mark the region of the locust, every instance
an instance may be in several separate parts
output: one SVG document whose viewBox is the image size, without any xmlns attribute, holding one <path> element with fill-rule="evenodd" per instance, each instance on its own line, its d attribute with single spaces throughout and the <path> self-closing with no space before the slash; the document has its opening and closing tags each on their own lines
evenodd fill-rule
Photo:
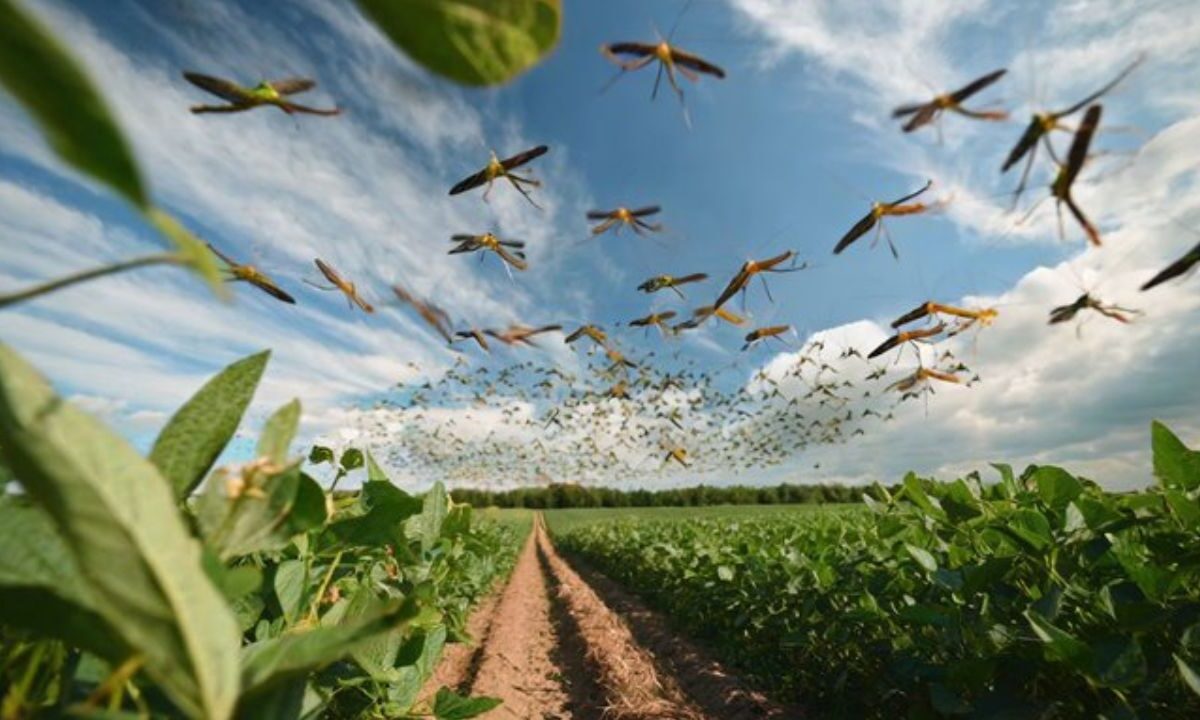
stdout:
<svg viewBox="0 0 1200 720">
<path fill-rule="evenodd" d="M 445 311 L 433 304 L 420 300 L 399 285 L 392 285 L 393 292 L 400 301 L 412 307 L 425 322 L 450 344 L 454 341 L 454 337 L 451 333 L 450 328 L 451 324 L 449 316 Z M 485 349 L 487 344 L 481 342 Z"/>
<path fill-rule="evenodd" d="M 583 337 L 589 338 L 598 346 L 606 349 L 608 337 L 603 329 L 593 324 L 584 324 L 569 334 L 565 336 L 564 341 L 567 344 L 571 344 Z"/>
<path fill-rule="evenodd" d="M 609 84 L 628 72 L 639 70 L 657 60 L 658 68 L 651 96 L 652 101 L 656 97 L 664 71 L 669 83 L 678 97 L 686 125 L 691 124 L 683 91 L 676 78 L 676 70 L 691 82 L 697 82 L 701 73 L 723 80 L 727 75 L 722 68 L 695 54 L 671 45 L 667 39 L 660 38 L 654 43 L 632 42 L 620 42 L 602 45 L 600 49 L 602 55 L 620 67 L 620 72 Z"/>
<path fill-rule="evenodd" d="M 639 285 L 637 289 L 647 294 L 656 292 L 663 289 L 670 289 L 684 299 L 684 294 L 679 290 L 678 286 L 702 281 L 707 279 L 708 275 L 704 273 L 694 273 L 688 275 L 677 277 L 669 275 L 659 275 L 648 279 Z"/>
<path fill-rule="evenodd" d="M 901 316 L 891 323 L 892 329 L 898 329 L 902 326 L 927 317 L 949 316 L 955 318 L 955 324 L 948 333 L 947 337 L 952 337 L 961 333 L 977 324 L 981 327 L 988 327 L 999 314 L 994 308 L 972 309 L 963 308 L 931 301 L 927 301 Z"/>
<path fill-rule="evenodd" d="M 1200 245 L 1199 243 L 1183 256 L 1169 265 L 1140 287 L 1145 291 L 1165 282 L 1184 275 L 1200 264 Z"/>
<path fill-rule="evenodd" d="M 614 348 L 606 348 L 605 353 L 607 358 L 610 362 L 610 371 L 614 371 L 619 369 L 623 371 L 632 368 L 637 368 L 637 364 L 627 358 L 618 350 Z"/>
<path fill-rule="evenodd" d="M 505 264 L 506 270 L 509 265 L 523 272 L 528 267 L 523 250 L 525 242 L 516 240 L 502 240 L 491 233 L 485 233 L 481 235 L 463 234 L 456 234 L 451 237 L 451 241 L 459 244 L 449 250 L 447 254 L 457 254 L 474 252 L 491 251 L 500 257 Z"/>
<path fill-rule="evenodd" d="M 311 285 L 325 291 L 339 291 L 343 293 L 352 307 L 356 305 L 365 312 L 369 314 L 374 312 L 374 307 L 360 296 L 354 283 L 346 280 L 330 265 L 318 257 L 314 261 L 317 267 L 324 276 L 333 286 L 327 287 L 305 280 Z"/>
<path fill-rule="evenodd" d="M 946 383 L 961 384 L 961 379 L 952 373 L 921 367 L 911 374 L 887 387 L 886 391 L 895 390 L 904 393 L 908 393 L 921 383 L 931 380 L 938 380 Z"/>
<path fill-rule="evenodd" d="M 1077 204 L 1072 194 L 1072 187 L 1086 161 L 1090 144 L 1102 115 L 1102 106 L 1097 104 L 1088 108 L 1074 136 L 1065 165 L 1061 164 L 1050 188 L 1051 192 L 1050 197 L 1054 198 L 1059 227 L 1060 236 L 1064 234 L 1062 222 L 1061 206 L 1065 204 L 1082 228 L 1092 245 L 1098 246 L 1102 244 L 1099 231 Z M 1038 208 L 1036 203 L 1029 214 Z"/>
<path fill-rule="evenodd" d="M 693 317 L 672 327 L 673 332 L 677 333 L 698 327 L 709 318 L 715 316 L 732 325 L 739 326 L 746 324 L 746 319 L 723 308 L 716 308 L 710 305 L 698 308 L 693 311 Z"/>
<path fill-rule="evenodd" d="M 1138 315 L 1139 311 L 1106 304 L 1086 292 L 1071 303 L 1055 307 L 1051 310 L 1048 324 L 1059 324 L 1067 322 L 1075 318 L 1078 313 L 1087 310 L 1092 310 L 1105 317 L 1127 324 L 1131 322 L 1133 315 Z"/>
<path fill-rule="evenodd" d="M 313 79 L 299 77 L 261 82 L 250 89 L 228 80 L 189 71 L 183 73 L 184 78 L 192 84 L 228 102 L 224 105 L 194 105 L 189 109 L 193 114 L 212 113 L 233 113 L 242 112 L 265 106 L 273 106 L 290 115 L 296 113 L 324 116 L 336 116 L 342 112 L 340 108 L 320 109 L 296 103 L 285 99 L 289 96 L 305 92 L 315 87 L 317 83 Z"/>
<path fill-rule="evenodd" d="M 657 327 L 665 336 L 667 327 L 666 323 L 677 315 L 677 311 L 666 311 L 659 313 L 652 313 L 643 317 L 632 320 L 628 323 L 630 327 L 642 327 L 648 329 L 651 327 Z"/>
<path fill-rule="evenodd" d="M 295 298 L 283 290 L 267 275 L 250 264 L 240 264 L 222 253 L 210 243 L 206 246 L 221 260 L 226 264 L 229 276 L 225 279 L 229 282 L 246 282 L 277 299 L 288 304 L 296 304 Z"/>
<path fill-rule="evenodd" d="M 449 341 L 452 343 L 458 340 L 473 340 L 486 352 L 490 352 L 490 348 L 486 338 L 483 332 L 474 328 L 470 328 L 472 329 L 455 331 L 456 339 Z"/>
<path fill-rule="evenodd" d="M 972 118 L 991 121 L 1002 121 L 1008 118 L 1008 112 L 1000 110 L 971 110 L 963 107 L 961 103 L 993 84 L 1006 74 L 1007 69 L 998 69 L 974 80 L 956 91 L 939 95 L 932 100 L 927 102 L 904 105 L 896 108 L 891 115 L 896 119 L 911 116 L 902 127 L 904 132 L 910 133 L 926 125 L 936 122 L 942 113 L 948 110 Z"/>
<path fill-rule="evenodd" d="M 643 235 L 647 232 L 661 232 L 663 225 L 656 223 L 649 223 L 642 219 L 648 216 L 658 214 L 662 209 L 658 206 L 649 206 L 631 209 L 623 206 L 612 210 L 593 210 L 586 213 L 587 218 L 592 221 L 600 221 L 590 229 L 593 236 L 599 235 L 615 227 L 618 234 L 623 227 L 630 227 L 637 235 Z"/>
<path fill-rule="evenodd" d="M 873 202 L 871 210 L 852 227 L 840 240 L 834 248 L 834 254 L 839 254 L 873 228 L 877 227 L 872 246 L 876 245 L 881 234 L 885 236 L 894 257 L 898 259 L 898 252 L 882 221 L 885 216 L 900 216 L 926 213 L 932 206 L 922 202 L 908 203 L 927 191 L 932 187 L 933 181 L 929 180 L 921 189 L 889 202 Z"/>
<path fill-rule="evenodd" d="M 718 310 L 730 299 L 740 291 L 744 292 L 747 285 L 754 276 L 767 272 L 772 273 L 782 273 L 799 271 L 807 268 L 807 264 L 793 265 L 786 268 L 778 268 L 779 265 L 795 257 L 795 253 L 789 250 L 776 256 L 760 261 L 749 261 L 745 262 L 717 299 L 713 306 L 714 310 Z M 773 302 L 769 287 L 763 277 L 759 276 L 769 299 Z"/>
<path fill-rule="evenodd" d="M 513 324 L 503 331 L 485 330 L 483 332 L 507 345 L 523 344 L 533 347 L 537 347 L 531 338 L 539 334 L 560 330 L 562 326 L 557 324 L 534 327 Z"/>
<path fill-rule="evenodd" d="M 513 173 L 516 168 L 523 166 L 546 153 L 549 148 L 545 145 L 540 145 L 502 160 L 498 158 L 494 150 L 490 152 L 490 159 L 483 169 L 471 175 L 454 185 L 449 192 L 450 195 L 456 195 L 478 187 L 486 185 L 484 195 L 485 202 L 495 180 L 504 178 L 532 205 L 540 209 L 524 186 L 535 187 L 540 186 L 540 181 Z"/>
<path fill-rule="evenodd" d="M 868 359 L 873 359 L 897 347 L 909 342 L 923 341 L 941 334 L 946 330 L 945 322 L 940 322 L 932 327 L 906 331 L 901 331 L 887 339 L 867 355 Z"/>
<path fill-rule="evenodd" d="M 687 459 L 687 450 L 681 447 L 669 448 L 664 456 L 663 465 L 664 467 L 672 461 L 672 460 L 684 467 L 689 469 L 690 465 Z"/>
<path fill-rule="evenodd" d="M 1066 118 L 1087 107 L 1112 90 L 1139 66 L 1145 57 L 1139 56 L 1112 80 L 1098 90 L 1072 105 L 1060 111 L 1045 111 L 1035 113 L 1016 144 L 1012 147 L 1001 168 L 1002 173 L 1006 172 L 1023 159 L 1028 157 L 1017 188 L 1014 194 L 1014 207 L 1025 187 L 1040 144 L 1045 144 L 1047 152 L 1054 153 L 1048 136 L 1054 131 L 1068 129 L 1061 121 Z"/>
<path fill-rule="evenodd" d="M 753 330 L 744 337 L 745 342 L 741 351 L 745 351 L 758 342 L 771 338 L 779 339 L 779 336 L 791 330 L 791 325 L 779 325 L 759 328 Z"/>
</svg>

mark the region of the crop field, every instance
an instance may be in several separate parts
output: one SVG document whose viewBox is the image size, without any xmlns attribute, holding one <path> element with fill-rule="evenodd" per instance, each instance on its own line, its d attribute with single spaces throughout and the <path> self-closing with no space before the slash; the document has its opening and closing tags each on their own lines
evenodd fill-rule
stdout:
<svg viewBox="0 0 1200 720">
<path fill-rule="evenodd" d="M 554 535 L 563 534 L 585 526 L 605 521 L 618 520 L 628 523 L 637 523 L 657 521 L 716 519 L 741 520 L 781 516 L 790 517 L 815 513 L 851 513 L 862 510 L 861 505 L 813 504 L 791 505 L 725 505 L 690 507 L 602 508 L 557 509 L 544 511 L 547 526 Z M 504 513 L 515 511 L 500 511 Z"/>
<path fill-rule="evenodd" d="M 1154 427 L 1154 454 L 1159 486 L 1140 493 L 1113 496 L 1057 467 L 1032 467 L 1017 477 L 1007 466 L 997 466 L 1000 483 L 984 486 L 976 475 L 948 484 L 926 483 L 911 474 L 894 497 L 878 487 L 867 511 L 708 512 L 688 518 L 684 510 L 586 522 L 587 511 L 548 513 L 558 546 L 633 590 L 670 617 L 673 625 L 710 645 L 724 659 L 775 692 L 801 700 L 821 716 L 1144 717 L 1197 717 L 1200 650 L 1200 505 L 1200 452 L 1186 450 L 1164 426 Z"/>
</svg>

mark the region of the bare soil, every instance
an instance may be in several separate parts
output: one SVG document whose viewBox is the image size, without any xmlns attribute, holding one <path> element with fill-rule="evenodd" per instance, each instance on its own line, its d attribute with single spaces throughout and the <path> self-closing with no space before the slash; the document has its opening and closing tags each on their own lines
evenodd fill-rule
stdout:
<svg viewBox="0 0 1200 720">
<path fill-rule="evenodd" d="M 461 692 L 502 698 L 504 704 L 483 716 L 489 720 L 577 719 L 582 720 L 731 720 L 803 717 L 798 709 L 783 707 L 752 691 L 697 646 L 671 632 L 668 622 L 609 580 L 591 569 L 571 565 L 556 552 L 539 514 L 506 585 L 483 601 L 470 618 L 467 629 L 477 643 L 450 645 L 425 690 L 426 697 L 444 685 Z"/>
</svg>

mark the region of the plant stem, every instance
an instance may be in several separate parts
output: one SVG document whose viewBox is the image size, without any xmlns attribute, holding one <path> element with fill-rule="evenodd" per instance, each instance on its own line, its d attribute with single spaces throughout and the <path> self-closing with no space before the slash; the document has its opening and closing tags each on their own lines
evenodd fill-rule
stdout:
<svg viewBox="0 0 1200 720">
<path fill-rule="evenodd" d="M 139 257 L 70 275 L 31 287 L 25 290 L 0 296 L 0 309 L 76 284 L 102 277 L 142 267 L 159 264 L 179 265 L 186 263 L 183 257 L 173 253 L 164 253 Z"/>
</svg>

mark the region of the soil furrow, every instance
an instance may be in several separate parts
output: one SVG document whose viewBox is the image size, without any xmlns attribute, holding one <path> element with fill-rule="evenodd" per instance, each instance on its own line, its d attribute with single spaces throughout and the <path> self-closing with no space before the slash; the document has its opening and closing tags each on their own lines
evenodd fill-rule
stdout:
<svg viewBox="0 0 1200 720">
<path fill-rule="evenodd" d="M 695 646 L 670 632 L 668 623 L 606 578 L 584 567 L 581 575 L 557 553 L 539 514 L 506 585 L 481 603 L 467 623 L 476 645 L 451 645 L 424 689 L 427 697 L 443 685 L 465 692 L 502 698 L 504 704 L 483 716 L 489 720 L 568 720 L 740 720 L 801 717 L 796 710 L 781 708 L 745 687 Z"/>
</svg>

